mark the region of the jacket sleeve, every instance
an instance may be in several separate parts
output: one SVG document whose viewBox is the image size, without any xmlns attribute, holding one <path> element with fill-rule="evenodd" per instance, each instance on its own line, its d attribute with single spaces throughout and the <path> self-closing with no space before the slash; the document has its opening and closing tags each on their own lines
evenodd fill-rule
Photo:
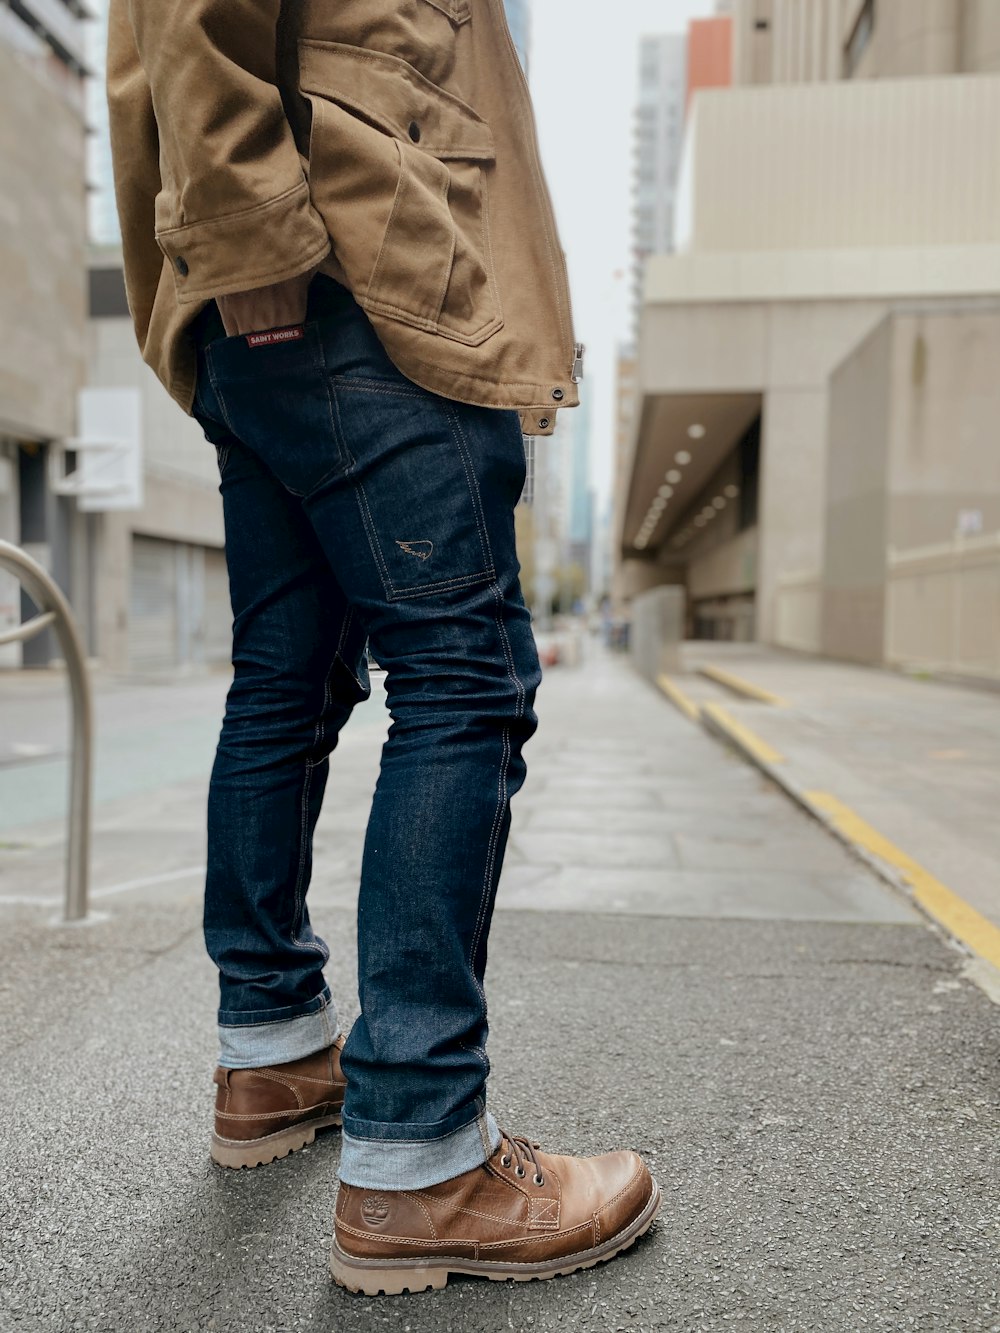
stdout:
<svg viewBox="0 0 1000 1333">
<path fill-rule="evenodd" d="M 179 302 L 184 303 L 247 290 L 295 277 L 320 263 L 331 249 L 326 225 L 310 202 L 309 188 L 277 84 L 277 29 L 281 0 L 143 0 L 127 0 L 139 60 L 149 84 L 159 138 L 161 187 L 155 203 L 155 233 L 160 249 L 172 265 Z"/>
</svg>

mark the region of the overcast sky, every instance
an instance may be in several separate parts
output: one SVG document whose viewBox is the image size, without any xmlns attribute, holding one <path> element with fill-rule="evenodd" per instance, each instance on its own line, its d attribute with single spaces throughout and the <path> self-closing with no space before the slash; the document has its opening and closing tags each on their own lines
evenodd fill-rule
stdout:
<svg viewBox="0 0 1000 1333">
<path fill-rule="evenodd" d="M 685 32 L 688 20 L 714 13 L 713 0 L 610 0 L 592 5 L 581 0 L 532 0 L 530 76 L 545 170 L 553 196 L 562 242 L 568 258 L 577 338 L 587 344 L 585 392 L 591 396 L 592 430 L 591 451 L 593 479 L 602 507 L 610 492 L 614 395 L 615 344 L 629 336 L 629 310 L 633 108 L 637 95 L 638 39 L 645 33 Z"/>
</svg>

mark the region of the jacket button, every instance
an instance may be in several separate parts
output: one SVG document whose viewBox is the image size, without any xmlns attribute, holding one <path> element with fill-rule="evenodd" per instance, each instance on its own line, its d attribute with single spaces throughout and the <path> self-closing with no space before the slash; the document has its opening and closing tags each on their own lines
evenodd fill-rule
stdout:
<svg viewBox="0 0 1000 1333">
<path fill-rule="evenodd" d="M 183 277 L 188 276 L 189 268 L 187 261 L 183 256 L 177 256 L 174 262 L 177 272 Z"/>
<path fill-rule="evenodd" d="M 411 121 L 408 127 L 408 132 L 410 139 L 415 143 L 420 141 L 421 134 L 419 126 L 415 121 Z"/>
<path fill-rule="evenodd" d="M 564 397 L 564 391 L 560 388 L 555 388 L 552 392 L 552 398 L 557 401 L 561 401 Z"/>
<path fill-rule="evenodd" d="M 541 417 L 538 421 L 539 428 L 543 430 L 548 428 L 550 423 L 549 418 L 545 417 Z"/>
</svg>

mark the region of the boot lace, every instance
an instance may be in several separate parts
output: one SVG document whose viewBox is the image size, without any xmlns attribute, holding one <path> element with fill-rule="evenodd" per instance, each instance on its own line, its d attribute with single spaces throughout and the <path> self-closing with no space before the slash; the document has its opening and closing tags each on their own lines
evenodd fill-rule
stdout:
<svg viewBox="0 0 1000 1333">
<path fill-rule="evenodd" d="M 503 1151 L 499 1162 L 505 1168 L 514 1167 L 514 1175 L 521 1179 L 525 1178 L 527 1174 L 525 1167 L 529 1161 L 534 1168 L 533 1183 L 539 1187 L 544 1185 L 544 1178 L 536 1150 L 540 1147 L 539 1143 L 533 1142 L 522 1136 L 514 1136 L 501 1129 L 501 1147 Z"/>
</svg>

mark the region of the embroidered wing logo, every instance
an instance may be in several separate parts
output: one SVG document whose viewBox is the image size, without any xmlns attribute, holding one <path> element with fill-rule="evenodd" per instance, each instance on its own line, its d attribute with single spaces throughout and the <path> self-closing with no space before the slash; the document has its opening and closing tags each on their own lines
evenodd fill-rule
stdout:
<svg viewBox="0 0 1000 1333">
<path fill-rule="evenodd" d="M 423 561 L 428 559 L 434 550 L 433 542 L 425 540 L 407 541 L 397 540 L 396 544 L 405 552 Z"/>
</svg>

